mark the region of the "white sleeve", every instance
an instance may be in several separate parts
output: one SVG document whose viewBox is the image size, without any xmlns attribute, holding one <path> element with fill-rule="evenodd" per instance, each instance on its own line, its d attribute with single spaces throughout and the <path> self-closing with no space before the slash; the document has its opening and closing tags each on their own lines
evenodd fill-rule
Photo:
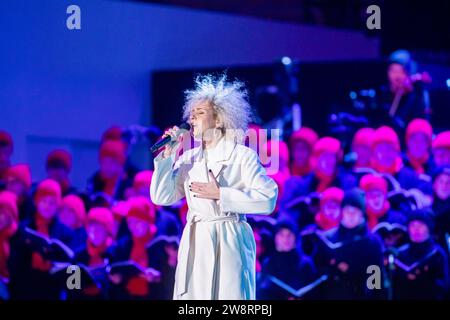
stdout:
<svg viewBox="0 0 450 320">
<path fill-rule="evenodd" d="M 251 214 L 268 214 L 272 213 L 275 207 L 278 194 L 278 187 L 273 179 L 266 175 L 266 171 L 259 161 L 257 154 L 253 151 L 250 151 L 241 164 L 242 178 L 246 187 L 242 190 L 229 187 L 220 187 L 220 207 L 222 212 L 248 213 Z"/>
<path fill-rule="evenodd" d="M 162 152 L 154 159 L 154 174 L 153 172 L 150 188 L 150 197 L 153 203 L 157 205 L 171 205 L 182 199 L 185 195 L 183 183 L 184 181 L 181 171 L 180 163 L 176 163 L 174 167 L 175 159 L 174 155 L 163 159 Z"/>
</svg>

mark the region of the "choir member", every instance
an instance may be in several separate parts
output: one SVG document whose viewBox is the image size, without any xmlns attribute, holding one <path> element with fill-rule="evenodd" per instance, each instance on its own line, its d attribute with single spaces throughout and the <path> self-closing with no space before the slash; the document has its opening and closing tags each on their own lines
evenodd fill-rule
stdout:
<svg viewBox="0 0 450 320">
<path fill-rule="evenodd" d="M 13 140 L 10 134 L 4 130 L 0 130 L 0 190 L 5 189 L 6 179 L 6 173 L 8 169 L 11 165 L 11 158 L 13 151 L 14 147 Z"/>
<path fill-rule="evenodd" d="M 304 176 L 311 173 L 310 159 L 312 152 L 314 146 L 318 139 L 318 135 L 313 129 L 306 127 L 302 127 L 296 131 L 292 133 L 292 134 L 289 140 L 289 148 L 291 152 L 291 172 L 293 176 Z"/>
<path fill-rule="evenodd" d="M 314 260 L 320 273 L 328 275 L 329 280 L 323 294 L 325 299 L 365 299 L 378 297 L 378 293 L 368 289 L 367 284 L 367 267 L 375 265 L 381 269 L 383 265 L 382 246 L 380 239 L 368 231 L 364 196 L 361 190 L 357 189 L 352 189 L 345 192 L 344 198 L 341 205 L 342 209 L 342 218 L 339 227 L 324 233 L 313 254 Z"/>
<path fill-rule="evenodd" d="M 33 201 L 30 195 L 32 183 L 30 167 L 26 164 L 17 164 L 8 168 L 8 169 L 5 175 L 6 177 L 6 189 L 16 194 L 18 200 L 19 212 L 19 216 L 20 222 L 31 218 L 34 211 L 35 210 Z"/>
<path fill-rule="evenodd" d="M 73 231 L 73 239 L 70 244 L 72 249 L 76 251 L 85 244 L 87 235 L 85 227 L 86 217 L 86 211 L 84 203 L 81 198 L 73 194 L 69 194 L 63 198 L 60 207 L 58 211 L 58 217 L 61 223 Z"/>
<path fill-rule="evenodd" d="M 432 208 L 436 215 L 436 234 L 439 244 L 443 246 L 450 256 L 450 166 L 436 168 L 433 178 L 433 201 Z"/>
<path fill-rule="evenodd" d="M 71 293 L 70 297 L 73 299 L 81 299 L 90 300 L 105 299 L 109 298 L 110 282 L 106 272 L 106 266 L 109 262 L 108 249 L 114 244 L 113 230 L 114 220 L 112 212 L 106 208 L 96 207 L 89 210 L 86 223 L 87 237 L 85 244 L 76 254 L 75 261 L 79 264 L 86 266 L 90 274 L 91 279 L 94 280 L 82 287 L 81 292 L 77 291 Z"/>
<path fill-rule="evenodd" d="M 425 194 L 431 194 L 431 186 L 428 181 L 420 180 L 415 171 L 405 166 L 401 157 L 401 149 L 399 139 L 397 134 L 391 127 L 383 126 L 376 130 L 374 136 L 372 166 L 378 173 L 391 175 L 394 178 L 399 182 L 402 188 L 407 190 L 415 188 L 421 191 Z"/>
<path fill-rule="evenodd" d="M 371 231 L 379 222 L 400 223 L 406 225 L 407 219 L 403 213 L 392 210 L 389 201 L 387 197 L 388 193 L 388 183 L 382 176 L 375 174 L 367 174 L 362 177 L 359 186 L 365 193 L 366 208 L 367 216 L 367 225 Z"/>
<path fill-rule="evenodd" d="M 434 226 L 435 220 L 434 213 L 428 209 L 419 209 L 410 214 L 408 229 L 410 243 L 399 249 L 395 264 L 396 268 L 394 274 L 393 286 L 394 294 L 394 299 L 405 299 L 410 300 L 417 299 L 421 300 L 430 299 L 434 300 L 443 298 L 448 288 L 448 258 L 440 246 L 436 244 L 431 236 Z"/>
<path fill-rule="evenodd" d="M 46 254 L 46 248 L 37 248 L 31 243 L 26 242 L 22 247 L 21 260 L 18 264 L 21 271 L 14 284 L 14 295 L 19 299 L 33 299 L 56 300 L 60 298 L 61 290 L 62 289 L 57 279 L 49 273 L 54 265 L 52 260 Z M 61 189 L 58 183 L 53 180 L 47 179 L 38 184 L 34 198 L 36 211 L 30 221 L 24 221 L 23 225 L 35 231 L 42 237 L 58 239 L 66 245 L 70 245 L 73 238 L 71 230 L 59 222 L 57 215 L 57 211 L 61 201 Z M 29 239 L 27 231 L 23 231 L 23 234 Z"/>
<path fill-rule="evenodd" d="M 339 225 L 341 218 L 341 203 L 344 197 L 344 192 L 342 189 L 335 187 L 331 187 L 322 192 L 320 199 L 320 208 L 319 212 L 315 215 L 315 221 L 320 230 L 324 230 L 326 231 L 336 227 Z"/>
<path fill-rule="evenodd" d="M 126 132 L 124 132 L 123 128 L 117 125 L 113 125 L 103 132 L 101 139 L 101 143 L 110 140 L 114 141 L 118 141 L 124 144 L 125 148 L 125 153 L 129 155 L 130 146 L 129 141 L 125 138 L 128 136 Z M 130 160 L 129 156 L 125 162 L 125 170 L 129 178 L 132 179 L 139 170 Z"/>
<path fill-rule="evenodd" d="M 130 205 L 128 213 L 126 217 L 131 236 L 123 239 L 111 248 L 111 262 L 132 261 L 145 270 L 144 273 L 127 277 L 115 274 L 111 275 L 111 279 L 115 285 L 113 289 L 113 297 L 116 299 L 148 299 L 157 297 L 161 294 L 160 286 L 152 284 L 158 280 L 154 272 L 155 262 L 152 252 L 151 242 L 157 231 L 155 223 L 155 214 L 154 207 L 146 197 L 135 197 L 130 200 Z"/>
<path fill-rule="evenodd" d="M 6 287 L 9 283 L 10 279 L 10 271 L 14 272 L 11 267 L 15 265 L 10 261 L 11 254 L 13 255 L 13 259 L 17 252 L 11 250 L 11 240 L 15 235 L 19 226 L 19 217 L 17 205 L 17 198 L 15 194 L 9 191 L 0 191 L 0 284 Z"/>
<path fill-rule="evenodd" d="M 110 199 L 110 203 L 114 200 L 123 200 L 125 196 L 125 190 L 131 186 L 132 182 L 132 178 L 127 173 L 124 166 L 126 161 L 126 147 L 123 142 L 116 140 L 107 140 L 101 144 L 99 154 L 99 163 L 100 167 L 99 171 L 95 173 L 88 182 L 88 193 L 92 195 L 98 193 L 106 195 Z"/>
<path fill-rule="evenodd" d="M 436 167 L 450 166 L 450 131 L 445 131 L 436 135 L 432 143 L 432 148 L 433 156 Z"/>
<path fill-rule="evenodd" d="M 56 181 L 60 184 L 62 195 L 65 196 L 69 194 L 73 194 L 77 193 L 76 189 L 71 185 L 70 175 L 72 168 L 72 156 L 68 151 L 64 150 L 57 149 L 49 153 L 47 157 L 46 164 L 47 178 L 52 179 Z"/>
<path fill-rule="evenodd" d="M 274 277 L 290 287 L 296 290 L 309 284 L 316 279 L 316 271 L 313 260 L 299 250 L 297 244 L 297 239 L 298 231 L 296 226 L 290 220 L 281 220 L 276 224 L 275 239 L 275 252 L 264 261 L 262 268 L 263 279 L 258 291 L 258 299 L 277 300 L 286 300 L 289 298 L 294 298 L 291 294 L 270 280 L 270 277 Z"/>
<path fill-rule="evenodd" d="M 372 149 L 373 139 L 375 129 L 366 127 L 361 129 L 357 130 L 353 137 L 352 142 L 351 148 L 356 157 L 354 165 L 354 169 L 364 169 L 371 168 Z"/>
<path fill-rule="evenodd" d="M 162 206 L 158 206 L 151 203 L 155 206 L 156 212 L 156 224 L 158 231 L 156 235 L 158 236 L 161 235 L 176 236 L 180 235 L 181 231 L 181 224 L 177 216 L 172 212 L 166 209 Z M 137 196 L 144 196 L 149 198 L 149 193 L 150 187 L 153 171 L 149 170 L 145 170 L 137 173 L 134 178 L 133 185 L 133 194 Z"/>
<path fill-rule="evenodd" d="M 413 119 L 408 125 L 406 129 L 405 139 L 406 149 L 406 158 L 405 165 L 413 169 L 418 174 L 425 174 L 430 175 L 433 169 L 433 165 L 431 157 L 431 146 L 433 131 L 430 123 L 424 119 Z"/>
</svg>

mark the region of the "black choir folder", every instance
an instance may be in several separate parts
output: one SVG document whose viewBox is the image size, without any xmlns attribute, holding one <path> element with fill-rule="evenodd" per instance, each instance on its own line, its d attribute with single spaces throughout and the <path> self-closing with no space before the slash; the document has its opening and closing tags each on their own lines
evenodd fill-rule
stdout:
<svg viewBox="0 0 450 320">
<path fill-rule="evenodd" d="M 286 291 L 292 295 L 298 298 L 300 298 L 312 290 L 317 287 L 328 279 L 328 275 L 323 275 L 316 280 L 305 286 L 298 289 L 296 289 L 290 286 L 290 285 L 275 277 L 270 275 L 268 275 L 269 280 L 279 287 Z"/>
<path fill-rule="evenodd" d="M 408 265 L 404 263 L 400 260 L 396 258 L 394 261 L 394 264 L 399 268 L 405 272 L 408 273 L 412 271 L 416 268 L 424 264 L 429 261 L 430 258 L 435 255 L 438 251 L 435 249 L 433 249 L 433 250 L 421 259 L 415 262 L 410 265 Z"/>
<path fill-rule="evenodd" d="M 32 249 L 39 252 L 47 259 L 53 261 L 64 262 L 68 262 L 73 260 L 74 256 L 74 252 L 66 245 L 61 241 L 57 239 L 49 237 L 41 233 L 26 227 L 24 233 L 25 243 L 29 245 Z"/>
<path fill-rule="evenodd" d="M 407 227 L 406 226 L 399 223 L 392 223 L 386 222 L 382 222 L 378 224 L 372 229 L 373 234 L 374 233 L 379 232 L 385 232 L 400 231 L 405 232 L 407 231 Z"/>
<path fill-rule="evenodd" d="M 107 273 L 114 275 L 119 274 L 122 278 L 127 279 L 131 278 L 135 276 L 146 275 L 150 273 L 152 275 L 156 278 L 158 278 L 161 276 L 160 272 L 152 268 L 145 268 L 141 266 L 132 260 L 123 261 L 110 264 L 106 269 Z"/>
</svg>

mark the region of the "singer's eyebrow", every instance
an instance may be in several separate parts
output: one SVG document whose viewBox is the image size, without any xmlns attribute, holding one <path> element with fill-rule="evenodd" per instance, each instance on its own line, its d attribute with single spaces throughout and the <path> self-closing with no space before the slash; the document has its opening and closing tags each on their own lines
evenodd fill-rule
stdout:
<svg viewBox="0 0 450 320">
<path fill-rule="evenodd" d="M 209 109 L 210 108 L 208 108 L 204 106 L 198 106 L 200 107 L 196 107 L 192 109 L 192 112 L 203 111 L 205 111 Z"/>
</svg>

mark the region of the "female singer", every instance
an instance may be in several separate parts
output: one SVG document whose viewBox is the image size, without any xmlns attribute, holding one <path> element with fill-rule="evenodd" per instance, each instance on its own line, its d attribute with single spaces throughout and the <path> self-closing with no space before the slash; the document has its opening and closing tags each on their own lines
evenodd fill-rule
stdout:
<svg viewBox="0 0 450 320">
<path fill-rule="evenodd" d="M 190 123 L 192 137 L 201 144 L 185 152 L 175 162 L 175 156 L 180 145 L 179 128 L 175 126 L 166 131 L 164 135 L 171 135 L 173 143 L 169 145 L 154 159 L 154 172 L 150 189 L 151 198 L 156 205 L 171 205 L 186 196 L 189 209 L 187 220 L 180 242 L 173 299 L 255 299 L 255 263 L 256 247 L 252 229 L 246 221 L 245 214 L 270 214 L 274 209 L 278 193 L 277 185 L 265 172 L 259 161 L 256 152 L 242 145 L 251 115 L 250 106 L 246 100 L 247 94 L 241 82 L 227 82 L 226 75 L 214 80 L 210 75 L 196 78 L 196 89 L 186 91 L 186 102 L 184 106 L 184 119 Z"/>
</svg>

